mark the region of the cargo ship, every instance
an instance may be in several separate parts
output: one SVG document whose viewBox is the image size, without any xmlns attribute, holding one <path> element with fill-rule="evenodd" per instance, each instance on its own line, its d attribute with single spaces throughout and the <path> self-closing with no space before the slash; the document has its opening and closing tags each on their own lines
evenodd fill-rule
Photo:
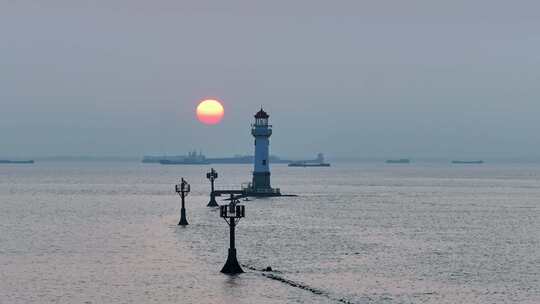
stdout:
<svg viewBox="0 0 540 304">
<path fill-rule="evenodd" d="M 250 155 L 236 155 L 232 157 L 212 158 L 207 158 L 208 161 L 213 164 L 252 164 L 254 161 L 254 156 Z M 269 159 L 269 163 L 289 163 L 292 161 L 288 160 L 284 160 L 276 156 L 270 154 Z"/>
<path fill-rule="evenodd" d="M 160 160 L 159 163 L 163 165 L 203 165 L 210 164 L 210 162 L 203 160 L 188 160 L 190 159 L 184 160 L 176 160 L 167 159 L 163 160 Z"/>
<path fill-rule="evenodd" d="M 301 161 L 295 161 L 297 162 L 292 162 L 287 165 L 290 167 L 330 167 L 330 164 L 328 163 L 313 163 Z"/>
<path fill-rule="evenodd" d="M 408 159 L 396 159 L 394 160 L 386 160 L 386 163 L 389 164 L 409 164 L 411 161 Z"/>
<path fill-rule="evenodd" d="M 485 162 L 482 160 L 474 160 L 470 161 L 460 160 L 454 160 L 450 163 L 455 164 L 482 164 Z"/>
<path fill-rule="evenodd" d="M 291 167 L 330 167 L 330 163 L 325 163 L 324 159 L 324 155 L 320 152 L 315 160 L 308 160 L 294 161 L 289 163 L 288 166 Z"/>
<path fill-rule="evenodd" d="M 252 164 L 254 161 L 254 156 L 250 155 L 236 155 L 232 157 L 206 158 L 201 152 L 197 155 L 193 155 L 193 152 L 185 156 L 180 155 L 176 156 L 144 156 L 142 160 L 143 163 L 171 164 Z M 290 163 L 290 160 L 284 160 L 276 156 L 271 155 L 269 161 L 271 163 Z"/>
<path fill-rule="evenodd" d="M 0 164 L 33 164 L 35 163 L 34 160 L 0 160 Z"/>
<path fill-rule="evenodd" d="M 163 165 L 199 165 L 210 164 L 210 163 L 202 153 L 202 152 L 197 153 L 196 151 L 191 151 L 193 152 L 188 152 L 188 156 L 181 156 L 167 157 L 160 159 L 158 159 L 158 162 Z M 145 159 L 143 159 L 143 162 L 145 162 Z"/>
</svg>

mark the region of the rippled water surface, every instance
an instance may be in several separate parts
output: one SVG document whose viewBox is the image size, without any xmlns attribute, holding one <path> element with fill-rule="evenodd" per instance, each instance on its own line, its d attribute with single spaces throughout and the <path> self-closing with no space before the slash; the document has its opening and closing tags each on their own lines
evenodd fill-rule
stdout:
<svg viewBox="0 0 540 304">
<path fill-rule="evenodd" d="M 289 168 L 281 164 L 272 166 L 272 183 L 285 193 L 300 195 L 295 197 L 256 199 L 246 202 L 246 218 L 239 223 L 237 234 L 238 257 L 246 273 L 231 277 L 219 272 L 227 257 L 228 227 L 216 210 L 207 207 L 209 186 L 205 176 L 208 166 L 166 166 L 132 163 L 64 163 L 45 162 L 32 165 L 0 165 L 0 303 L 540 303 L 540 166 L 492 164 L 465 166 L 438 164 L 389 165 L 383 164 L 337 164 L 329 168 Z M 238 185 L 249 180 L 251 167 L 246 165 L 214 166 L 220 174 L 217 185 Z M 187 201 L 188 227 L 177 227 L 180 201 L 172 187 L 182 175 L 191 183 L 192 192 Z M 275 272 L 258 271 L 269 265 Z"/>
</svg>

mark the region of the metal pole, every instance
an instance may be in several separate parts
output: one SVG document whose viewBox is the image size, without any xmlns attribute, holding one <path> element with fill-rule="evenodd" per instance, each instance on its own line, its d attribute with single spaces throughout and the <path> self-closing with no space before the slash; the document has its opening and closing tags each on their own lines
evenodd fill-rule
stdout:
<svg viewBox="0 0 540 304">
<path fill-rule="evenodd" d="M 184 226 L 188 225 L 187 219 L 186 218 L 185 201 L 185 196 L 184 189 L 182 189 L 181 196 L 182 205 L 181 208 L 181 217 L 178 225 Z"/>
<path fill-rule="evenodd" d="M 230 249 L 235 251 L 236 250 L 235 245 L 235 220 L 233 217 L 230 222 Z"/>
</svg>

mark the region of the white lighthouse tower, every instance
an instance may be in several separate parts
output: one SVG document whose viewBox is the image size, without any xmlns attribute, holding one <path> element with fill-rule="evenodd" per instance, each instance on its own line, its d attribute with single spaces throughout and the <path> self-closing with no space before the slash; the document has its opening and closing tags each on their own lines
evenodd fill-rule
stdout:
<svg viewBox="0 0 540 304">
<path fill-rule="evenodd" d="M 251 132 L 255 139 L 254 169 L 252 182 L 249 191 L 251 195 L 258 196 L 273 196 L 280 195 L 279 189 L 272 189 L 270 182 L 269 155 L 269 138 L 272 134 L 272 126 L 268 124 L 269 115 L 261 108 L 261 110 L 255 114 L 255 122 L 252 126 Z"/>
</svg>

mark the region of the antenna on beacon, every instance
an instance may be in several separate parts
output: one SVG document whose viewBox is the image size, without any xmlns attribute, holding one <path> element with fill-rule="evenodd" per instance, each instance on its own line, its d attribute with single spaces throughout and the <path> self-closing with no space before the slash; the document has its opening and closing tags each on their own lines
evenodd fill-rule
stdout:
<svg viewBox="0 0 540 304">
<path fill-rule="evenodd" d="M 209 179 L 211 183 L 210 201 L 209 202 L 207 205 L 209 207 L 215 207 L 219 206 L 215 199 L 214 184 L 215 179 L 219 178 L 218 177 L 218 173 L 212 168 L 211 167 L 211 171 L 206 174 L 207 179 Z"/>
</svg>

